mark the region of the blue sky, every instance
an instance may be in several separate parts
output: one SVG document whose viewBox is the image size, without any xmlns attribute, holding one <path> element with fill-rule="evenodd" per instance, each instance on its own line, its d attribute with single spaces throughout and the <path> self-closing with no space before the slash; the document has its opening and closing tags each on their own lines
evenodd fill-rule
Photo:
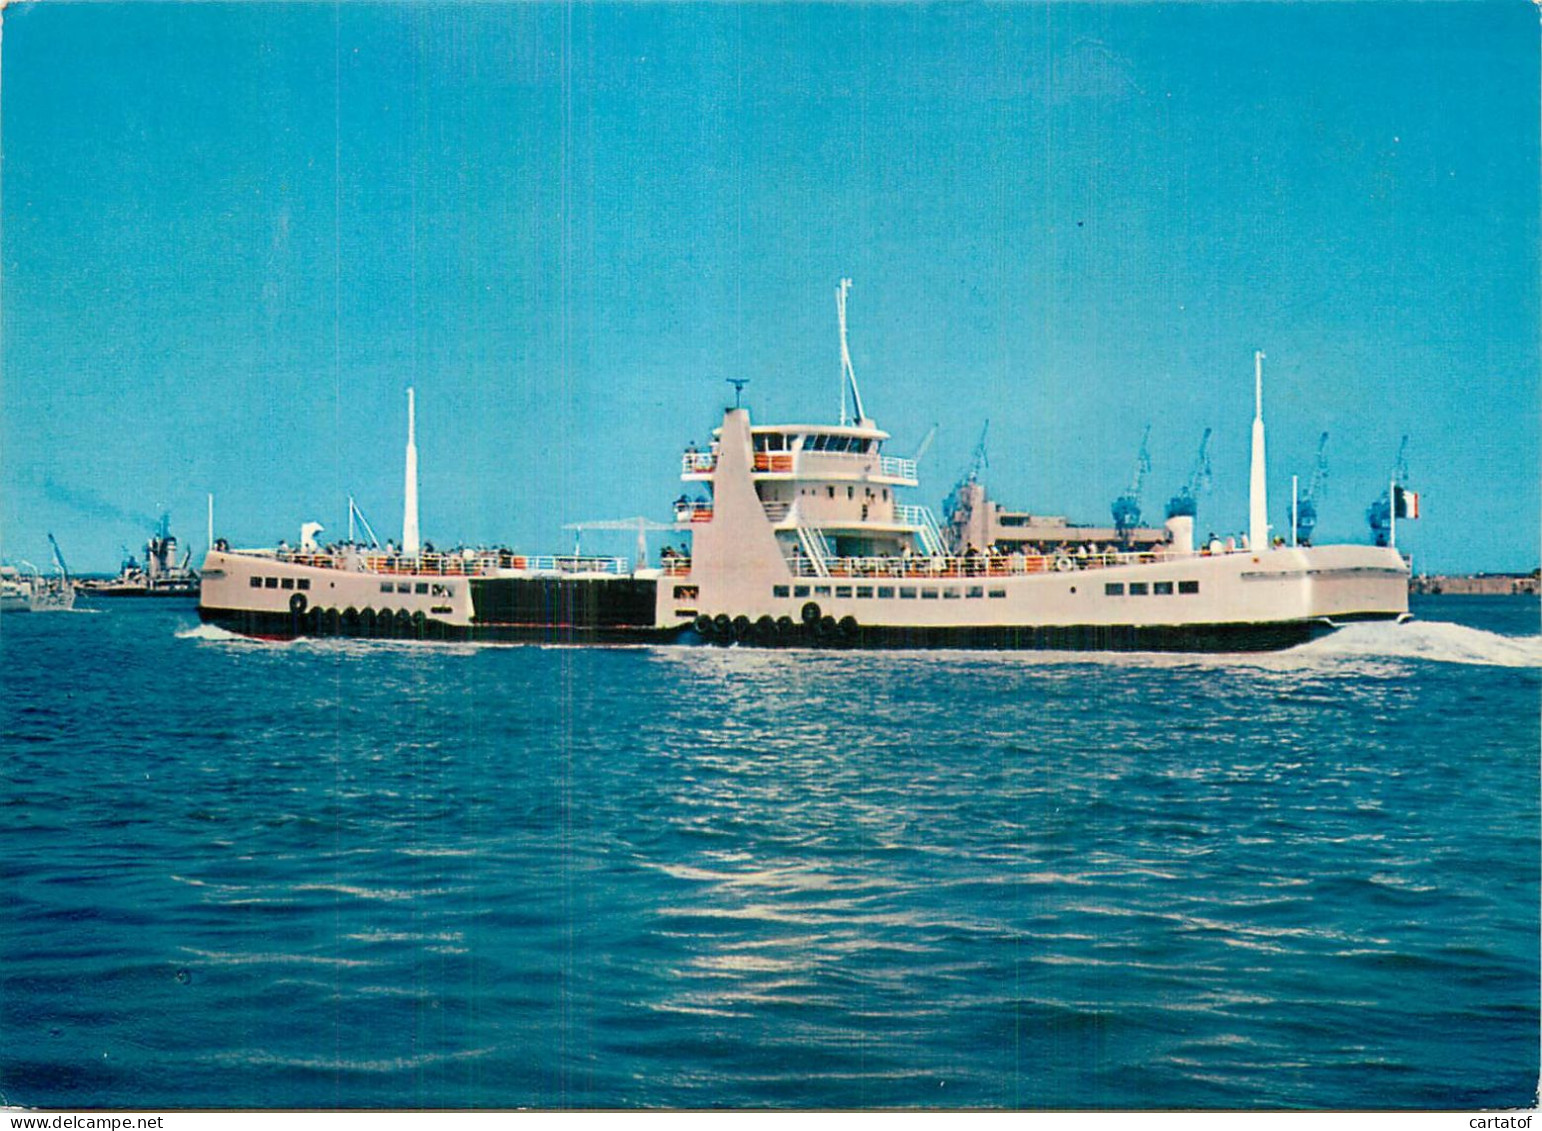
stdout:
<svg viewBox="0 0 1542 1131">
<path fill-rule="evenodd" d="M 838 410 L 837 279 L 851 276 L 851 349 L 868 408 L 905 455 L 938 423 L 917 500 L 938 507 L 989 418 L 989 486 L 1008 505 L 1099 522 L 1130 477 L 1143 426 L 1152 424 L 1148 516 L 1188 477 L 1203 429 L 1214 427 L 1215 490 L 1201 501 L 1202 529 L 1244 528 L 1254 349 L 1265 350 L 1273 521 L 1285 524 L 1291 472 L 1309 476 L 1319 433 L 1331 433 L 1318 540 L 1365 540 L 1364 508 L 1385 485 L 1402 435 L 1426 516 L 1399 538 L 1429 570 L 1531 570 L 1539 560 L 1538 21 L 1526 3 L 1075 5 L 383 5 L 21 2 L 6 7 L 0 71 L 0 316 L 0 553 L 42 561 L 52 530 L 77 569 L 111 569 L 161 511 L 202 551 L 207 493 L 215 493 L 218 532 L 238 544 L 272 544 L 314 518 L 341 534 L 352 493 L 384 536 L 399 536 L 405 388 L 417 386 L 424 536 L 547 551 L 570 546 L 563 522 L 669 513 L 683 445 L 706 440 L 738 376 L 757 420 L 831 420 Z M 626 535 L 586 546 L 629 552 Z"/>
</svg>

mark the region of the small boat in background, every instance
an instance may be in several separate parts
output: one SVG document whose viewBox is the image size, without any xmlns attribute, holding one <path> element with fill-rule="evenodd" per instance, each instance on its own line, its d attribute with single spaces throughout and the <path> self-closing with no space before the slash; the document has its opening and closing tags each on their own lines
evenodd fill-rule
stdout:
<svg viewBox="0 0 1542 1131">
<path fill-rule="evenodd" d="M 190 568 L 191 551 L 187 552 L 179 563 L 177 559 L 178 540 L 169 531 L 169 512 L 162 515 L 158 528 L 146 543 L 143 565 L 130 554 L 126 553 L 118 575 L 113 578 L 82 582 L 82 587 L 91 595 L 106 597 L 194 597 L 198 595 L 200 578 L 198 572 Z"/>
</svg>

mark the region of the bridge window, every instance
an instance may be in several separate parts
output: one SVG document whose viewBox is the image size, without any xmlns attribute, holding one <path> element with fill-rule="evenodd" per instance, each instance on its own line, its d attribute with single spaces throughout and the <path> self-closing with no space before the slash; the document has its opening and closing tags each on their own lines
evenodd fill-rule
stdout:
<svg viewBox="0 0 1542 1131">
<path fill-rule="evenodd" d="M 1178 590 L 1179 594 L 1199 594 L 1199 581 L 1180 581 L 1178 584 Z"/>
<path fill-rule="evenodd" d="M 1173 583 L 1170 581 L 1161 581 L 1153 583 L 1153 595 L 1173 595 Z"/>
<path fill-rule="evenodd" d="M 310 590 L 310 579 L 301 577 L 297 582 L 297 588 L 300 590 Z"/>
<path fill-rule="evenodd" d="M 856 596 L 859 598 L 871 598 L 873 595 L 873 588 L 870 586 L 858 586 L 856 589 Z"/>
<path fill-rule="evenodd" d="M 899 587 L 899 597 L 902 599 L 913 599 L 917 597 L 917 591 L 915 587 Z"/>
<path fill-rule="evenodd" d="M 1141 596 L 1148 595 L 1148 584 L 1144 582 L 1133 582 L 1129 584 L 1128 591 L 1131 596 Z"/>
<path fill-rule="evenodd" d="M 984 598 L 984 591 L 983 587 L 976 586 L 972 586 L 967 588 L 966 596 L 969 598 Z"/>
<path fill-rule="evenodd" d="M 278 588 L 278 578 L 274 577 L 269 577 L 264 579 L 264 587 L 270 589 Z"/>
<path fill-rule="evenodd" d="M 834 597 L 841 597 L 850 598 L 852 595 L 852 586 L 835 586 Z"/>
<path fill-rule="evenodd" d="M 935 588 L 928 587 L 922 589 L 921 595 L 922 599 L 938 599 L 938 590 Z"/>
<path fill-rule="evenodd" d="M 989 590 L 989 598 L 1006 598 L 1006 590 L 1003 588 L 994 588 Z"/>
<path fill-rule="evenodd" d="M 1124 595 L 1124 584 L 1121 582 L 1111 582 L 1105 584 L 1105 595 L 1112 596 L 1120 596 Z"/>
<path fill-rule="evenodd" d="M 877 588 L 877 597 L 881 599 L 892 599 L 895 594 L 893 586 L 881 586 Z"/>
<path fill-rule="evenodd" d="M 796 585 L 793 590 L 794 597 L 799 598 L 804 598 L 810 596 L 810 587 L 806 585 Z"/>
<path fill-rule="evenodd" d="M 263 588 L 263 579 L 259 576 L 252 576 L 250 579 L 250 587 L 255 588 Z"/>
<path fill-rule="evenodd" d="M 773 597 L 785 598 L 790 595 L 790 590 L 789 586 L 783 585 L 773 586 Z M 680 591 L 677 587 L 677 597 Z"/>
</svg>

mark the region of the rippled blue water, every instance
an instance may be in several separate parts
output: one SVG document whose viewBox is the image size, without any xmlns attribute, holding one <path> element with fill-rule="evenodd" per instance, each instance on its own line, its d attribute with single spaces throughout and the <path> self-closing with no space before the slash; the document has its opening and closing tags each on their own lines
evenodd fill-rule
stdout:
<svg viewBox="0 0 1542 1131">
<path fill-rule="evenodd" d="M 1356 627 L 1300 650 L 1256 658 L 563 649 L 238 642 L 198 628 L 191 607 L 120 603 L 95 612 L 13 617 L 0 624 L 3 792 L 0 796 L 0 1091 L 9 1104 L 51 1107 L 1012 1107 L 1443 1108 L 1532 1104 L 1538 1080 L 1539 722 L 1542 658 L 1536 601 L 1448 597 L 1416 604 L 1421 623 Z"/>
</svg>

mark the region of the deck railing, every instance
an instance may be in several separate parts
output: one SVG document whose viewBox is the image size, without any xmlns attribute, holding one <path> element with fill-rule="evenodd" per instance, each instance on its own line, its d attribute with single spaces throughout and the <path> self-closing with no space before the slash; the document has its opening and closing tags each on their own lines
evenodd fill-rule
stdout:
<svg viewBox="0 0 1542 1131">
<path fill-rule="evenodd" d="M 1193 556 L 1146 552 L 1112 552 L 1092 554 L 1066 553 L 1057 554 L 961 555 L 862 557 L 828 558 L 824 561 L 825 575 L 836 577 L 888 577 L 929 578 L 1003 577 L 1052 572 L 1070 572 L 1147 564 Z M 816 564 L 805 554 L 797 553 L 788 561 L 795 575 L 805 577 L 821 576 Z"/>
<path fill-rule="evenodd" d="M 627 574 L 630 564 L 627 558 L 575 555 L 524 555 L 505 550 L 465 550 L 446 552 L 424 552 L 417 555 L 391 554 L 374 551 L 291 551 L 282 549 L 261 556 L 305 567 L 393 575 L 486 576 L 502 571 L 519 571 L 549 573 L 586 573 Z"/>
</svg>

